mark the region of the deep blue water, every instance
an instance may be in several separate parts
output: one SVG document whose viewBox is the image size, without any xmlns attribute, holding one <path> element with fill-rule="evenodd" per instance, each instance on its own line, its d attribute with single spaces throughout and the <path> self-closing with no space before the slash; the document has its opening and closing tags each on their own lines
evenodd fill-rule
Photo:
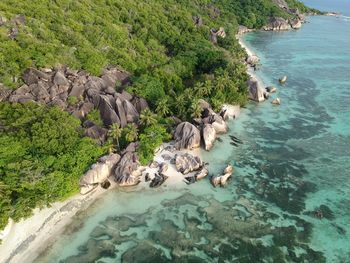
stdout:
<svg viewBox="0 0 350 263">
<path fill-rule="evenodd" d="M 251 33 L 245 36 L 245 42 L 261 57 L 262 65 L 257 74 L 268 85 L 275 85 L 279 91 L 272 96 L 281 98 L 282 104 L 274 107 L 269 101 L 260 104 L 250 103 L 238 119 L 230 123 L 230 133 L 221 137 L 224 141 L 216 143 L 212 151 L 203 153 L 203 158 L 208 162 L 211 174 L 219 173 L 230 162 L 235 168 L 233 179 L 226 188 L 214 189 L 206 179 L 191 186 L 163 187 L 155 190 L 147 188 L 136 191 L 121 189 L 110 191 L 87 210 L 77 215 L 76 220 L 58 240 L 37 262 L 120 262 L 247 262 L 350 262 L 350 44 L 350 21 L 344 18 L 324 17 L 313 17 L 299 31 Z M 229 135 L 234 135 L 245 142 L 241 147 L 231 146 Z M 281 87 L 278 83 L 278 77 L 288 75 L 288 82 Z M 323 218 L 316 217 L 316 210 L 322 211 Z"/>
<path fill-rule="evenodd" d="M 301 2 L 303 2 L 308 6 L 316 8 L 322 11 L 337 12 L 339 12 L 345 15 L 350 16 L 350 1 L 348 0 L 304 0 Z"/>
</svg>

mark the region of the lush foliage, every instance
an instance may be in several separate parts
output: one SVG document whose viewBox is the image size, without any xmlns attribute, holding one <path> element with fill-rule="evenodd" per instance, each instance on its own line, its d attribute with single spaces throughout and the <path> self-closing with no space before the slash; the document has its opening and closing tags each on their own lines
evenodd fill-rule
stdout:
<svg viewBox="0 0 350 263">
<path fill-rule="evenodd" d="M 145 165 L 147 164 L 153 159 L 155 150 L 159 147 L 160 147 L 163 142 L 169 140 L 171 137 L 167 132 L 165 127 L 163 125 L 159 124 L 155 124 L 146 128 L 140 136 L 139 138 L 140 140 L 140 146 L 138 152 L 141 164 Z"/>
<path fill-rule="evenodd" d="M 97 76 L 106 65 L 119 65 L 133 74 L 133 82 L 128 90 L 147 99 L 152 109 L 140 113 L 140 131 L 136 126 L 130 125 L 123 129 L 117 126 L 110 127 L 109 136 L 117 150 L 128 142 L 140 140 L 139 154 L 142 163 L 146 165 L 153 157 L 154 150 L 170 137 L 166 129 L 171 123 L 169 116 L 175 115 L 185 119 L 199 116 L 198 100 L 204 98 L 217 110 L 224 102 L 246 104 L 246 81 L 248 77 L 242 62 L 246 55 L 235 38 L 239 23 L 254 28 L 262 27 L 269 16 L 277 15 L 284 17 L 290 16 L 270 0 L 147 0 L 143 1 L 129 0 L 76 1 L 64 0 L 60 1 L 42 0 L 24 1 L 0 0 L 0 16 L 7 18 L 7 22 L 0 26 L 0 82 L 14 89 L 22 84 L 20 76 L 27 67 L 51 67 L 62 63 L 76 69 L 84 69 Z M 0 229 L 5 225 L 9 216 L 18 219 L 31 213 L 31 209 L 68 196 L 77 190 L 79 178 L 94 160 L 103 154 L 103 150 L 81 134 L 79 121 L 56 108 L 49 109 L 33 105 L 12 105 L 1 103 L 0 111 Z M 224 27 L 227 38 L 219 38 L 215 45 L 210 40 L 210 29 Z M 95 110 L 88 114 L 87 118 L 102 126 L 99 112 Z M 303 11 L 307 10 L 298 0 L 287 0 L 291 7 L 296 7 Z M 199 26 L 194 23 L 194 17 L 200 17 L 203 23 Z M 77 104 L 76 98 L 70 97 L 67 102 L 71 105 Z M 9 33 L 14 29 L 19 32 L 10 37 Z M 25 19 L 16 20 L 16 15 L 23 15 Z"/>
<path fill-rule="evenodd" d="M 103 149 L 89 139 L 83 137 L 80 130 L 80 121 L 57 108 L 48 108 L 31 104 L 22 105 L 18 104 L 0 103 L 0 217 L 0 230 L 5 226 L 9 216 L 15 220 L 30 215 L 33 208 L 46 205 L 51 202 L 63 199 L 78 191 L 79 178 L 96 159 L 103 154 Z"/>
</svg>

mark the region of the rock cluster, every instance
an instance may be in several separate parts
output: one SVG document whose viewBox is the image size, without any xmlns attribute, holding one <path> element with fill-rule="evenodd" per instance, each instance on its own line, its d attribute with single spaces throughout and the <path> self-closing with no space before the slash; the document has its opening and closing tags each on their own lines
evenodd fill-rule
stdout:
<svg viewBox="0 0 350 263">
<path fill-rule="evenodd" d="M 71 70 L 71 69 L 64 67 L 53 69 L 40 69 L 30 68 L 26 70 L 23 76 L 23 80 L 24 84 L 16 90 L 12 91 L 0 85 L 0 101 L 7 100 L 14 103 L 22 103 L 31 102 L 60 107 L 83 121 L 86 117 L 88 113 L 95 109 L 99 111 L 103 124 L 107 127 L 114 123 L 116 123 L 123 127 L 130 123 L 137 121 L 142 110 L 148 107 L 147 102 L 143 99 L 132 95 L 125 91 L 117 92 L 115 88 L 119 84 L 123 86 L 127 85 L 130 80 L 130 74 L 123 70 L 116 68 L 106 68 L 101 77 L 91 76 L 84 71 Z M 105 139 L 105 131 L 100 127 L 95 127 L 94 124 L 88 123 L 86 134 L 87 135 L 99 141 Z"/>
<path fill-rule="evenodd" d="M 139 183 L 139 178 L 141 175 L 140 165 L 136 151 L 138 147 L 138 143 L 131 143 L 125 150 L 121 152 L 121 155 L 117 154 L 113 154 L 101 157 L 96 164 L 92 165 L 90 169 L 81 177 L 80 182 L 80 193 L 85 194 L 89 192 L 100 184 L 102 188 L 107 188 L 111 185 L 108 179 L 112 178 L 119 186 L 131 186 L 135 185 Z"/>
<path fill-rule="evenodd" d="M 248 88 L 249 92 L 249 97 L 250 99 L 255 101 L 260 102 L 264 101 L 268 96 L 268 92 L 262 87 L 256 78 L 253 77 L 247 81 Z"/>
<path fill-rule="evenodd" d="M 221 175 L 214 177 L 214 175 L 211 179 L 211 183 L 212 183 L 214 187 L 219 186 L 223 187 L 224 186 L 225 186 L 228 180 L 231 176 L 233 172 L 233 167 L 230 165 L 228 165 L 225 169 L 223 173 L 223 175 Z"/>
<path fill-rule="evenodd" d="M 263 30 L 268 31 L 280 31 L 284 30 L 297 29 L 301 28 L 302 24 L 303 21 L 299 18 L 291 19 L 286 19 L 279 17 L 270 17 L 267 25 L 263 27 Z"/>
<path fill-rule="evenodd" d="M 102 183 L 106 181 L 107 178 L 111 175 L 112 171 L 121 158 L 118 154 L 112 154 L 112 155 L 101 157 L 96 164 L 93 164 L 89 170 L 81 177 L 79 185 L 80 185 L 80 192 L 81 194 L 85 194 L 89 192 L 94 189 L 97 185 Z"/>
<path fill-rule="evenodd" d="M 216 29 L 212 28 L 210 31 L 211 37 L 211 42 L 215 44 L 217 44 L 218 40 L 217 37 L 225 38 L 226 37 L 226 33 L 223 27 L 218 28 L 220 29 Z"/>
<path fill-rule="evenodd" d="M 177 171 L 183 174 L 187 174 L 191 172 L 199 170 L 201 167 L 202 169 L 203 164 L 201 160 L 198 156 L 194 156 L 190 154 L 186 153 L 182 155 L 177 155 L 175 159 L 175 164 Z"/>
</svg>

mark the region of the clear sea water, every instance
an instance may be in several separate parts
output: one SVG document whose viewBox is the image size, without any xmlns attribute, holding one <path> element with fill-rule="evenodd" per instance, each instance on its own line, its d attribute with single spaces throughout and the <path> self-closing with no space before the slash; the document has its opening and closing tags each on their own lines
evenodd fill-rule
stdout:
<svg viewBox="0 0 350 263">
<path fill-rule="evenodd" d="M 230 122 L 230 133 L 221 137 L 224 141 L 216 143 L 212 151 L 203 153 L 203 157 L 209 164 L 210 174 L 217 174 L 230 162 L 235 168 L 233 179 L 226 188 L 213 188 L 207 179 L 192 185 L 174 188 L 167 186 L 156 189 L 118 189 L 110 191 L 87 210 L 77 215 L 75 220 L 51 247 L 36 261 L 41 262 L 286 262 L 350 262 L 350 21 L 345 18 L 323 17 L 310 17 L 302 29 L 297 31 L 252 33 L 245 36 L 244 41 L 261 57 L 262 65 L 257 74 L 268 85 L 275 85 L 279 91 L 272 96 L 281 98 L 282 105 L 274 106 L 268 101 L 260 104 L 250 103 L 237 120 Z M 236 147 L 231 145 L 229 135 L 233 135 L 244 141 L 243 145 Z M 288 82 L 281 87 L 278 83 L 278 77 L 288 75 Z M 322 219 L 316 216 L 317 209 L 323 213 Z"/>
</svg>

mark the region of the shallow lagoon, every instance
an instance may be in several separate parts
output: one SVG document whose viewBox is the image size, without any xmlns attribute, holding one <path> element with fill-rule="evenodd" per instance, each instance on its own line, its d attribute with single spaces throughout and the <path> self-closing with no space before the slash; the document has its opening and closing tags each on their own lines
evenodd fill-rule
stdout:
<svg viewBox="0 0 350 263">
<path fill-rule="evenodd" d="M 174 188 L 164 187 L 155 190 L 146 188 L 140 191 L 112 190 L 85 211 L 77 215 L 74 222 L 57 241 L 38 261 L 43 262 L 179 262 L 348 262 L 350 257 L 350 62 L 350 22 L 345 19 L 330 17 L 313 17 L 301 30 L 281 33 L 272 32 L 252 33 L 245 36 L 245 42 L 261 57 L 263 65 L 257 73 L 266 84 L 277 86 L 278 92 L 272 97 L 281 97 L 282 105 L 274 106 L 267 102 L 260 104 L 250 103 L 238 119 L 230 123 L 230 133 L 222 136 L 222 142 L 217 142 L 212 151 L 203 153 L 203 157 L 209 164 L 210 174 L 220 173 L 227 163 L 232 163 L 235 168 L 233 179 L 225 189 L 214 189 L 207 180 L 188 186 Z M 234 135 L 244 141 L 243 146 L 235 147 L 230 144 L 230 134 Z M 278 78 L 288 74 L 288 80 L 285 86 L 278 86 Z M 323 212 L 322 220 L 314 216 L 317 208 Z"/>
</svg>

